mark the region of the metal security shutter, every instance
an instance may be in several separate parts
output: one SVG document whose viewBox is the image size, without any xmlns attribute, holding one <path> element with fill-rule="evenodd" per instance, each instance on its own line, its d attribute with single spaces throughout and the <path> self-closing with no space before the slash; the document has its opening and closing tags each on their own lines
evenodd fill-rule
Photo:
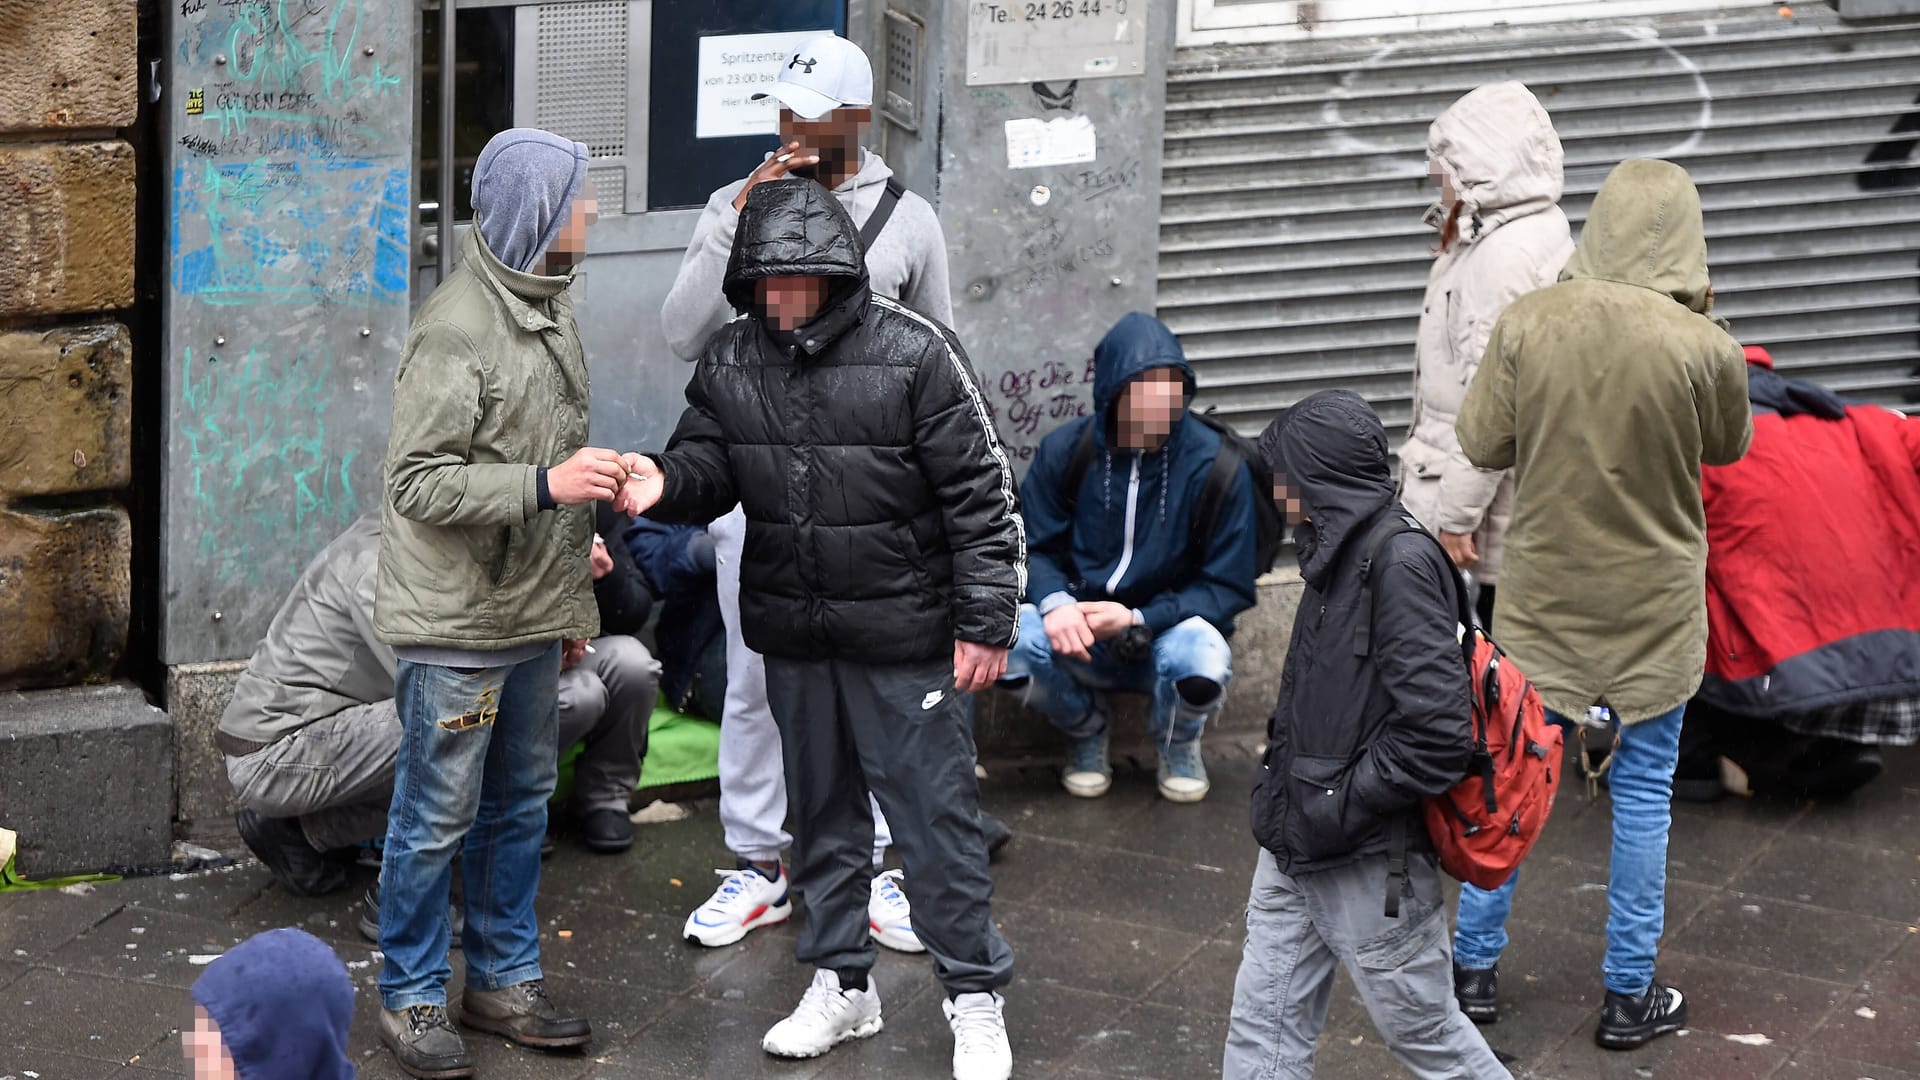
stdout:
<svg viewBox="0 0 1920 1080">
<path fill-rule="evenodd" d="M 1425 180 L 1425 133 L 1430 120 L 1461 94 L 1485 82 L 1518 77 L 1535 90 L 1552 114 L 1567 149 L 1567 211 L 1578 227 L 1607 171 L 1628 156 L 1664 156 L 1687 166 L 1702 190 L 1718 304 L 1741 341 L 1769 346 L 1782 369 L 1871 401 L 1912 406 L 1920 397 L 1920 98 L 1920 24 L 1855 26 L 1818 12 L 1799 19 L 1674 19 L 1491 31 L 1462 37 L 1184 51 L 1170 76 L 1159 280 L 1159 314 L 1178 332 L 1199 374 L 1202 404 L 1214 404 L 1244 430 L 1255 430 L 1283 406 L 1323 387 L 1350 387 L 1373 401 L 1399 442 L 1409 415 L 1414 334 L 1435 235 L 1420 222 L 1435 193 Z"/>
</svg>

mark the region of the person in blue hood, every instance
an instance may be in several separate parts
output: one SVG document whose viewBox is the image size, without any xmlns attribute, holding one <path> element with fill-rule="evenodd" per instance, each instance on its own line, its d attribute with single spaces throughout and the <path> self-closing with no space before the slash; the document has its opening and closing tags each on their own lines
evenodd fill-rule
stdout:
<svg viewBox="0 0 1920 1080">
<path fill-rule="evenodd" d="M 303 930 L 284 928 L 255 935 L 212 963 L 191 989 L 196 1011 L 194 1027 L 181 1033 L 183 1051 L 197 1080 L 354 1080 L 357 1071 L 346 1055 L 355 991 L 345 967 L 330 948 Z"/>
<path fill-rule="evenodd" d="M 1196 511 L 1224 438 L 1210 426 L 1188 416 L 1195 378 L 1171 329 L 1150 315 L 1131 313 L 1120 320 L 1095 349 L 1094 413 L 1052 432 L 1040 445 L 1022 487 L 1022 508 L 1029 535 L 1029 603 L 1022 608 L 1020 635 L 1003 681 L 1070 737 L 1070 756 L 1062 783 L 1076 797 L 1100 797 L 1111 787 L 1108 692 L 1151 694 L 1150 726 L 1159 752 L 1158 789 L 1171 802 L 1198 802 L 1210 788 L 1198 747 L 1203 726 L 1220 710 L 1231 675 L 1230 637 L 1236 615 L 1255 604 L 1256 530 L 1253 480 L 1243 464 L 1231 496 L 1222 503 L 1210 536 L 1196 536 Z"/>
</svg>

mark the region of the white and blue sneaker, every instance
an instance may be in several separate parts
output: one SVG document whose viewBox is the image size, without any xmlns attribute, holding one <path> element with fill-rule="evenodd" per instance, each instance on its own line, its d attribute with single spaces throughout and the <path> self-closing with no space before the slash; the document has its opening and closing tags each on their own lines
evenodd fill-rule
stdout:
<svg viewBox="0 0 1920 1080">
<path fill-rule="evenodd" d="M 689 916 L 683 934 L 687 941 L 706 947 L 722 947 L 738 942 L 754 929 L 783 922 L 792 916 L 793 910 L 787 878 L 783 867 L 777 877 L 770 879 L 757 869 L 747 867 L 733 870 L 721 869 L 714 872 L 724 880 L 713 895 Z"/>
<path fill-rule="evenodd" d="M 1068 763 L 1062 771 L 1062 783 L 1068 793 L 1079 798 L 1096 798 L 1104 796 L 1111 788 L 1113 775 L 1109 757 L 1109 734 L 1104 730 L 1096 735 L 1069 737 Z"/>
<path fill-rule="evenodd" d="M 1167 800 L 1178 803 L 1195 803 L 1203 800 L 1210 790 L 1210 782 L 1201 756 L 1199 738 L 1188 741 L 1168 743 L 1160 749 L 1157 777 L 1159 793 Z"/>
<path fill-rule="evenodd" d="M 886 870 L 873 879 L 869 911 L 871 936 L 881 946 L 904 953 L 922 953 L 926 951 L 912 926 L 910 904 L 901 887 L 902 870 Z"/>
</svg>

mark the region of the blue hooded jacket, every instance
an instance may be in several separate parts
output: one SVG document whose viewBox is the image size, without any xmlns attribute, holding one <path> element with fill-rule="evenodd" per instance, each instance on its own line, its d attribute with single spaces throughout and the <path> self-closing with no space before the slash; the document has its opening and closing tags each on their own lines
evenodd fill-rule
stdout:
<svg viewBox="0 0 1920 1080">
<path fill-rule="evenodd" d="M 240 1080 L 354 1080 L 357 1072 L 346 1054 L 355 993 L 349 974 L 332 949 L 302 930 L 287 928 L 267 931 L 252 937 L 213 962 L 192 988 L 192 997 L 216 1023 Z"/>
<path fill-rule="evenodd" d="M 1070 601 L 1112 600 L 1138 610 L 1156 635 L 1196 615 L 1230 636 L 1236 615 L 1255 604 L 1256 527 L 1252 476 L 1243 468 L 1238 496 L 1223 505 L 1218 528 L 1200 559 L 1191 552 L 1194 514 L 1222 438 L 1205 424 L 1178 417 L 1166 444 L 1151 453 L 1115 447 L 1115 406 L 1126 384 L 1152 369 L 1173 368 L 1181 374 L 1190 401 L 1196 380 L 1172 331 L 1153 316 L 1133 312 L 1120 319 L 1095 349 L 1094 413 L 1061 427 L 1041 442 L 1023 484 L 1021 502 L 1029 540 L 1029 600 L 1046 613 Z M 1087 425 L 1093 425 L 1098 454 L 1082 479 L 1074 518 L 1068 519 L 1063 485 L 1076 445 Z"/>
</svg>

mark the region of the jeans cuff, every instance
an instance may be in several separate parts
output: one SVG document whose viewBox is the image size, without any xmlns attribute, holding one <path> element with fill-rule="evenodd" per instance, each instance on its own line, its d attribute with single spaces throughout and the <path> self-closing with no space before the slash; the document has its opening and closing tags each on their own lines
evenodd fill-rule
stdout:
<svg viewBox="0 0 1920 1080">
<path fill-rule="evenodd" d="M 437 991 L 422 991 L 390 994 L 383 990 L 380 995 L 383 1009 L 390 1012 L 398 1012 L 416 1006 L 435 1006 L 444 1008 L 447 1004 L 445 988 L 443 987 Z"/>
<path fill-rule="evenodd" d="M 483 971 L 470 968 L 466 974 L 465 987 L 486 991 L 494 991 L 544 978 L 539 964 L 535 962 L 514 968 L 490 977 Z"/>
</svg>

